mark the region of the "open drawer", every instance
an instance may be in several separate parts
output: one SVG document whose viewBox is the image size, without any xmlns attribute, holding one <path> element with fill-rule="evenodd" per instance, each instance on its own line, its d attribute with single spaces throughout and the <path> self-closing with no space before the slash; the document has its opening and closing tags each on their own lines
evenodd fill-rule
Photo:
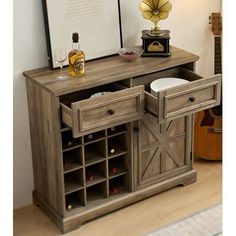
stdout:
<svg viewBox="0 0 236 236">
<path fill-rule="evenodd" d="M 127 88 L 117 91 L 111 90 L 115 92 L 93 98 L 88 98 L 73 102 L 69 105 L 67 100 L 67 102 L 61 102 L 61 112 L 62 122 L 67 126 L 71 128 L 73 133 L 73 137 L 75 138 L 88 133 L 113 126 L 139 119 L 142 117 L 144 110 L 144 86 L 142 85 L 131 88 Z M 88 94 L 87 90 L 85 94 Z"/>
<path fill-rule="evenodd" d="M 167 70 L 137 78 L 134 79 L 134 85 L 138 85 L 140 83 L 145 84 L 145 109 L 149 112 L 153 114 L 157 117 L 159 123 L 162 123 L 171 120 L 213 107 L 220 104 L 221 94 L 221 75 L 219 74 L 208 78 L 204 78 L 195 73 L 194 72 L 183 67 L 178 67 L 171 69 Z M 149 88 L 151 82 L 159 78 L 166 78 L 169 77 L 176 77 L 185 79 L 191 82 L 180 85 L 166 89 L 157 92 L 156 96 L 152 95 Z"/>
</svg>

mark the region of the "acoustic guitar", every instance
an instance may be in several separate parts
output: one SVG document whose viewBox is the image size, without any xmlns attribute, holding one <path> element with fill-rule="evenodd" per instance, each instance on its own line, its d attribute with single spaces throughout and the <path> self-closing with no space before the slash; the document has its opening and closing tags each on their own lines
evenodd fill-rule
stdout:
<svg viewBox="0 0 236 236">
<path fill-rule="evenodd" d="M 195 144 L 194 142 L 195 154 L 196 156 L 207 160 L 222 160 L 222 102 L 221 105 L 198 113 L 196 117 L 195 132 Z M 222 73 L 221 56 L 221 42 L 222 22 L 222 18 L 219 13 L 212 13 L 210 17 L 209 16 L 210 21 L 211 29 L 214 35 L 214 73 L 217 74 Z"/>
</svg>

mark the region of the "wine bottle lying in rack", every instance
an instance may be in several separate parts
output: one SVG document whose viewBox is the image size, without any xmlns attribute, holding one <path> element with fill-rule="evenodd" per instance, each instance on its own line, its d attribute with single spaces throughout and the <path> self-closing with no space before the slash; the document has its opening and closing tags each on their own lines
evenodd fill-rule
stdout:
<svg viewBox="0 0 236 236">
<path fill-rule="evenodd" d="M 111 166 L 110 166 L 109 170 L 110 174 L 117 174 L 119 172 L 119 168 L 117 166 L 113 165 Z"/>
<path fill-rule="evenodd" d="M 63 160 L 63 165 L 65 171 L 67 169 L 69 165 L 67 161 Z"/>
<path fill-rule="evenodd" d="M 86 174 L 86 177 L 87 181 L 93 181 L 95 176 L 94 175 L 94 174 L 90 172 Z"/>
<path fill-rule="evenodd" d="M 115 194 L 119 193 L 119 191 L 118 187 L 114 186 L 110 186 L 110 190 L 109 188 L 110 192 L 110 194 Z"/>
<path fill-rule="evenodd" d="M 110 130 L 110 132 L 114 132 L 115 131 L 115 127 L 111 127 Z"/>
<path fill-rule="evenodd" d="M 73 207 L 73 203 L 72 205 L 71 200 L 67 199 L 66 200 L 66 208 L 67 210 L 71 210 Z"/>
<path fill-rule="evenodd" d="M 116 145 L 112 143 L 111 142 L 108 146 L 108 154 L 115 154 L 116 150 Z"/>
</svg>

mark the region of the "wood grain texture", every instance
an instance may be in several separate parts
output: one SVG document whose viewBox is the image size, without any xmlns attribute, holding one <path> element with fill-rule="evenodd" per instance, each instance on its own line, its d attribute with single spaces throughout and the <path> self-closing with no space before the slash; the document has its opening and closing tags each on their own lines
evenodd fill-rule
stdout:
<svg viewBox="0 0 236 236">
<path fill-rule="evenodd" d="M 64 208 L 64 199 L 62 195 L 58 195 L 59 192 L 63 192 L 63 173 L 62 160 L 61 147 L 59 111 L 59 102 L 57 98 L 46 91 L 30 80 L 27 80 L 27 91 L 29 111 L 30 124 L 31 138 L 32 152 L 34 176 L 35 192 L 37 194 L 59 214 L 63 216 Z"/>
<path fill-rule="evenodd" d="M 201 110 L 219 105 L 220 101 L 221 94 L 220 90 L 221 86 L 221 75 L 218 75 L 208 78 L 201 79 L 197 81 L 189 83 L 184 84 L 175 88 L 171 88 L 164 91 L 160 91 L 158 95 L 160 104 L 162 103 L 164 107 L 163 109 L 160 109 L 160 113 L 159 122 L 163 122 L 163 121 L 177 118 L 186 115 L 192 114 Z M 191 99 L 192 98 L 195 100 L 191 101 Z"/>
<path fill-rule="evenodd" d="M 167 89 L 159 91 L 156 96 L 153 95 L 149 92 L 145 91 L 145 109 L 152 114 L 157 116 L 158 123 L 162 123 L 184 116 L 189 115 L 204 109 L 216 106 L 220 103 L 221 91 L 221 75 L 217 75 L 207 78 L 203 78 L 194 72 L 182 67 L 177 67 L 179 68 L 174 68 L 155 73 L 149 76 L 145 76 L 137 78 L 135 78 L 133 84 L 139 85 L 143 83 L 145 86 L 145 88 L 149 87 L 150 83 L 155 80 L 159 78 L 172 77 L 176 77 L 185 79 L 191 82 L 187 83 Z M 192 97 L 195 100 L 191 100 Z"/>
<path fill-rule="evenodd" d="M 164 191 L 173 187 L 177 185 L 184 185 L 192 183 L 196 181 L 196 172 L 197 171 L 193 170 L 188 172 L 180 174 L 178 176 L 167 179 L 166 180 L 156 184 L 154 184 L 146 188 L 129 194 L 125 194 L 124 196 L 119 196 L 119 198 L 110 201 L 105 204 L 94 206 L 93 210 L 88 211 L 80 214 L 74 215 L 70 217 L 64 218 L 63 222 L 61 222 L 61 227 L 65 233 L 77 228 L 81 224 L 101 215 L 103 215 L 108 212 L 113 211 L 122 207 L 133 203 L 151 196 L 160 192 Z"/>
<path fill-rule="evenodd" d="M 140 58 L 132 63 L 126 63 L 118 56 L 111 57 L 93 61 L 87 63 L 86 73 L 84 77 L 60 81 L 56 80 L 57 71 L 50 71 L 46 68 L 23 73 L 27 78 L 27 84 L 31 129 L 34 170 L 36 187 L 34 193 L 35 202 L 41 206 L 57 224 L 63 232 L 67 232 L 78 227 L 82 223 L 140 200 L 180 184 L 186 185 L 196 181 L 196 171 L 192 169 L 190 152 L 192 143 L 192 125 L 190 117 L 181 118 L 175 122 L 171 120 L 162 124 L 157 123 L 157 119 L 165 109 L 164 103 L 160 102 L 159 98 L 149 96 L 145 105 L 144 98 L 144 87 L 147 88 L 151 80 L 159 73 L 158 76 L 178 74 L 185 75 L 192 80 L 199 79 L 198 75 L 181 67 L 193 68 L 198 56 L 173 47 L 172 56 L 167 58 Z M 65 143 L 62 143 L 61 135 L 74 128 L 78 131 L 71 138 L 81 136 L 79 144 L 64 151 Z M 109 172 L 109 164 L 118 156 L 127 159 L 123 162 L 124 172 L 114 179 Z M 109 153 L 109 142 L 115 137 L 117 143 L 122 144 L 123 148 L 122 152 L 115 157 Z M 115 92 L 95 99 L 87 99 L 93 93 L 113 88 L 117 81 L 120 81 L 118 91 L 114 89 Z M 126 124 L 126 132 L 112 137 L 107 129 L 113 126 L 123 124 L 134 121 L 132 124 Z M 116 181 L 124 189 L 117 195 L 113 195 L 109 188 Z M 87 135 L 98 131 L 103 133 L 98 140 L 88 140 Z M 144 112 L 144 105 L 148 106 L 148 103 L 157 114 L 157 118 Z M 76 164 L 74 169 L 69 170 L 64 167 L 66 158 Z M 106 116 L 108 109 L 116 111 L 110 116 L 118 114 L 113 121 Z M 95 174 L 94 181 L 88 181 L 87 174 L 92 168 Z M 68 127 L 61 129 L 61 116 Z M 71 200 L 74 207 L 69 211 L 66 207 Z M 79 149 L 73 153 L 73 149 Z M 182 113 L 181 117 L 186 114 Z"/>
<path fill-rule="evenodd" d="M 102 85 L 109 83 L 139 76 L 152 73 L 169 68 L 197 61 L 199 57 L 193 54 L 177 48 L 172 46 L 171 49 L 171 56 L 167 58 L 156 58 L 154 59 L 151 57 L 144 58 L 142 57 L 132 63 L 128 63 L 122 60 L 121 56 L 115 56 L 97 60 L 88 62 L 86 62 L 86 73 L 84 77 L 76 78 L 70 78 L 69 80 L 61 81 L 57 81 L 56 78 L 59 72 L 58 70 L 51 71 L 48 67 L 24 72 L 25 76 L 33 80 L 46 89 L 50 92 L 56 95 L 61 95 L 97 86 Z M 68 75 L 68 68 L 64 68 L 64 73 Z"/>
<path fill-rule="evenodd" d="M 73 132 L 73 137 L 75 138 L 82 135 L 82 134 L 87 131 L 93 132 L 99 129 L 117 125 L 139 119 L 141 118 L 144 110 L 144 89 L 142 85 L 130 88 L 115 92 L 95 98 L 91 99 L 86 99 L 81 101 L 75 102 L 71 104 L 71 109 L 62 104 L 62 121 L 68 126 L 72 128 Z"/>
<path fill-rule="evenodd" d="M 220 203 L 222 200 L 222 162 L 212 162 L 199 159 L 195 159 L 194 166 L 198 174 L 198 181 L 195 183 L 185 187 L 177 187 L 170 190 L 146 199 L 102 217 L 84 224 L 78 229 L 67 234 L 69 236 L 86 236 L 90 235 L 103 236 L 117 236 L 146 235 L 156 230 L 202 210 L 216 204 Z M 30 205 L 14 211 L 13 229 L 15 236 L 59 236 L 61 233 L 53 222 L 45 215 L 41 209 L 33 205 Z"/>
<path fill-rule="evenodd" d="M 189 122 L 189 116 L 185 117 L 165 123 L 159 124 L 154 116 L 146 113 L 141 121 L 138 122 L 139 130 L 140 134 L 136 137 L 138 144 L 134 146 L 137 157 L 135 160 L 135 168 L 137 169 L 136 178 L 136 187 L 137 189 L 145 187 L 156 182 L 161 181 L 189 170 L 191 169 L 189 161 L 191 149 L 191 136 L 192 128 Z"/>
</svg>

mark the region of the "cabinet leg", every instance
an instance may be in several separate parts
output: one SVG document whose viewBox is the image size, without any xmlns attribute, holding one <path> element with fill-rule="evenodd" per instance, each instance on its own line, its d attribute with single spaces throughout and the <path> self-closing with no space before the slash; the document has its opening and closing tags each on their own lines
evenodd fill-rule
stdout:
<svg viewBox="0 0 236 236">
<path fill-rule="evenodd" d="M 197 181 L 197 172 L 194 170 L 191 175 L 190 175 L 183 179 L 183 181 L 181 185 L 184 186 L 190 185 L 191 184 Z"/>
<path fill-rule="evenodd" d="M 65 224 L 61 224 L 59 227 L 61 231 L 61 233 L 62 231 L 64 235 L 65 234 L 75 230 L 78 230 L 81 226 L 83 224 L 81 224 L 77 222 L 73 224 L 73 222 L 70 222 L 68 226 L 65 222 Z"/>
</svg>

